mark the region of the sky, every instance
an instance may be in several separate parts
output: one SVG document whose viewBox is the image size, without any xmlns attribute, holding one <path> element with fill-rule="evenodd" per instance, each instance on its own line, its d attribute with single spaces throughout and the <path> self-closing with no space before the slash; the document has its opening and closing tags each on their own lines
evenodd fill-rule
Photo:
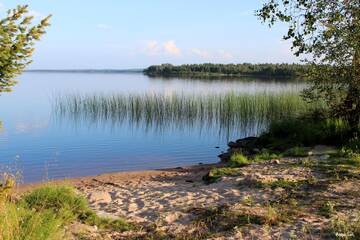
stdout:
<svg viewBox="0 0 360 240">
<path fill-rule="evenodd" d="M 278 25 L 271 29 L 254 15 L 254 12 L 262 6 L 263 0 L 123 0 L 17 0 L 0 0 L 0 18 L 4 17 L 7 9 L 15 7 L 20 4 L 29 4 L 30 14 L 35 16 L 34 23 L 47 15 L 52 13 L 51 26 L 40 42 L 36 43 L 36 49 L 30 69 L 124 69 L 143 68 L 150 65 L 163 63 L 182 64 L 211 62 L 216 63 L 265 63 L 297 62 L 290 49 L 290 43 L 281 39 L 286 30 L 286 26 Z"/>
</svg>

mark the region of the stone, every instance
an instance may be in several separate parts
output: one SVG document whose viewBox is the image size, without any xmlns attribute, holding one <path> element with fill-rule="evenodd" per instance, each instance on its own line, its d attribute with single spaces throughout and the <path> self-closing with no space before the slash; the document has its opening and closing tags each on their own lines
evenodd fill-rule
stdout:
<svg viewBox="0 0 360 240">
<path fill-rule="evenodd" d="M 280 164 L 280 160 L 276 159 L 274 160 L 272 160 L 271 163 L 274 164 Z"/>
<path fill-rule="evenodd" d="M 221 159 L 221 161 L 225 162 L 230 160 L 231 154 L 229 153 L 223 153 L 217 156 Z"/>
<path fill-rule="evenodd" d="M 93 203 L 110 203 L 112 200 L 111 196 L 108 192 L 102 191 L 95 191 L 91 193 L 90 193 L 89 197 L 89 201 Z"/>
<path fill-rule="evenodd" d="M 228 143 L 228 146 L 231 148 L 238 148 L 239 146 L 239 144 L 235 142 L 232 142 L 232 141 Z"/>
<path fill-rule="evenodd" d="M 249 147 L 253 147 L 254 144 L 258 138 L 256 137 L 247 137 L 245 138 L 236 140 L 236 143 L 238 147 L 248 148 Z"/>
</svg>

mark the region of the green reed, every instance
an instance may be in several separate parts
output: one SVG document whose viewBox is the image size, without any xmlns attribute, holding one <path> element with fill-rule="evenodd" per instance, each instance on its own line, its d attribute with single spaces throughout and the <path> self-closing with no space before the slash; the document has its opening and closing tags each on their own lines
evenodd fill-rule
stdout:
<svg viewBox="0 0 360 240">
<path fill-rule="evenodd" d="M 132 125 L 161 128 L 174 126 L 180 128 L 197 126 L 204 128 L 217 126 L 221 130 L 252 131 L 256 133 L 262 130 L 272 121 L 290 117 L 304 112 L 316 106 L 305 103 L 301 98 L 297 92 L 282 92 L 280 93 L 264 93 L 248 94 L 232 93 L 196 95 L 194 94 L 174 94 L 170 95 L 156 94 L 133 94 L 93 95 L 71 95 L 59 96 L 55 98 L 54 109 L 57 116 L 68 117 L 77 120 L 88 120 L 100 123 L 106 121 L 110 121 L 114 123 L 122 123 L 126 122 Z"/>
</svg>

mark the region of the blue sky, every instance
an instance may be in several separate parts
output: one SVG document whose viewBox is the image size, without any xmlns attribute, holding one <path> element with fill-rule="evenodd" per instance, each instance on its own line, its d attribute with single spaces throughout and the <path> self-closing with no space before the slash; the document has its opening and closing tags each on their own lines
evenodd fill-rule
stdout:
<svg viewBox="0 0 360 240">
<path fill-rule="evenodd" d="M 263 1 L 245 0 L 117 0 L 89 0 L 85 1 L 75 0 L 0 0 L 0 13 L 3 18 L 6 9 L 12 8 L 19 4 L 28 4 L 32 13 L 37 21 L 48 14 L 52 14 L 51 26 L 42 41 L 36 44 L 36 51 L 33 58 L 34 62 L 29 68 L 36 69 L 120 68 L 141 68 L 152 64 L 167 63 L 177 64 L 210 62 L 223 63 L 236 63 L 249 62 L 253 63 L 274 62 L 294 62 L 298 60 L 290 52 L 290 43 L 281 40 L 286 28 L 279 25 L 272 29 L 261 23 L 254 14 L 255 10 L 261 7 Z"/>
</svg>

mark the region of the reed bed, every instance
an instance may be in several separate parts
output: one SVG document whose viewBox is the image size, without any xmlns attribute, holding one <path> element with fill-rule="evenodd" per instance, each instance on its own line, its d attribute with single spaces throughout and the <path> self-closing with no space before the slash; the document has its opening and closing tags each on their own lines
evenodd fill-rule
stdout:
<svg viewBox="0 0 360 240">
<path fill-rule="evenodd" d="M 316 106 L 305 103 L 300 97 L 298 92 L 284 92 L 282 93 L 271 93 L 240 94 L 232 93 L 196 95 L 188 94 L 174 94 L 170 95 L 156 94 L 143 94 L 129 95 L 123 94 L 101 95 L 77 95 L 79 94 L 57 96 L 54 105 L 54 111 L 58 117 L 64 118 L 65 117 L 80 121 L 89 121 L 99 123 L 111 121 L 113 123 L 122 123 L 126 122 L 132 125 L 163 129 L 167 127 L 186 128 L 192 127 L 211 128 L 217 127 L 221 130 L 229 131 L 233 130 L 238 131 L 249 131 L 254 133 L 258 133 L 263 130 L 270 123 L 275 120 L 286 118 L 300 114 Z"/>
</svg>

